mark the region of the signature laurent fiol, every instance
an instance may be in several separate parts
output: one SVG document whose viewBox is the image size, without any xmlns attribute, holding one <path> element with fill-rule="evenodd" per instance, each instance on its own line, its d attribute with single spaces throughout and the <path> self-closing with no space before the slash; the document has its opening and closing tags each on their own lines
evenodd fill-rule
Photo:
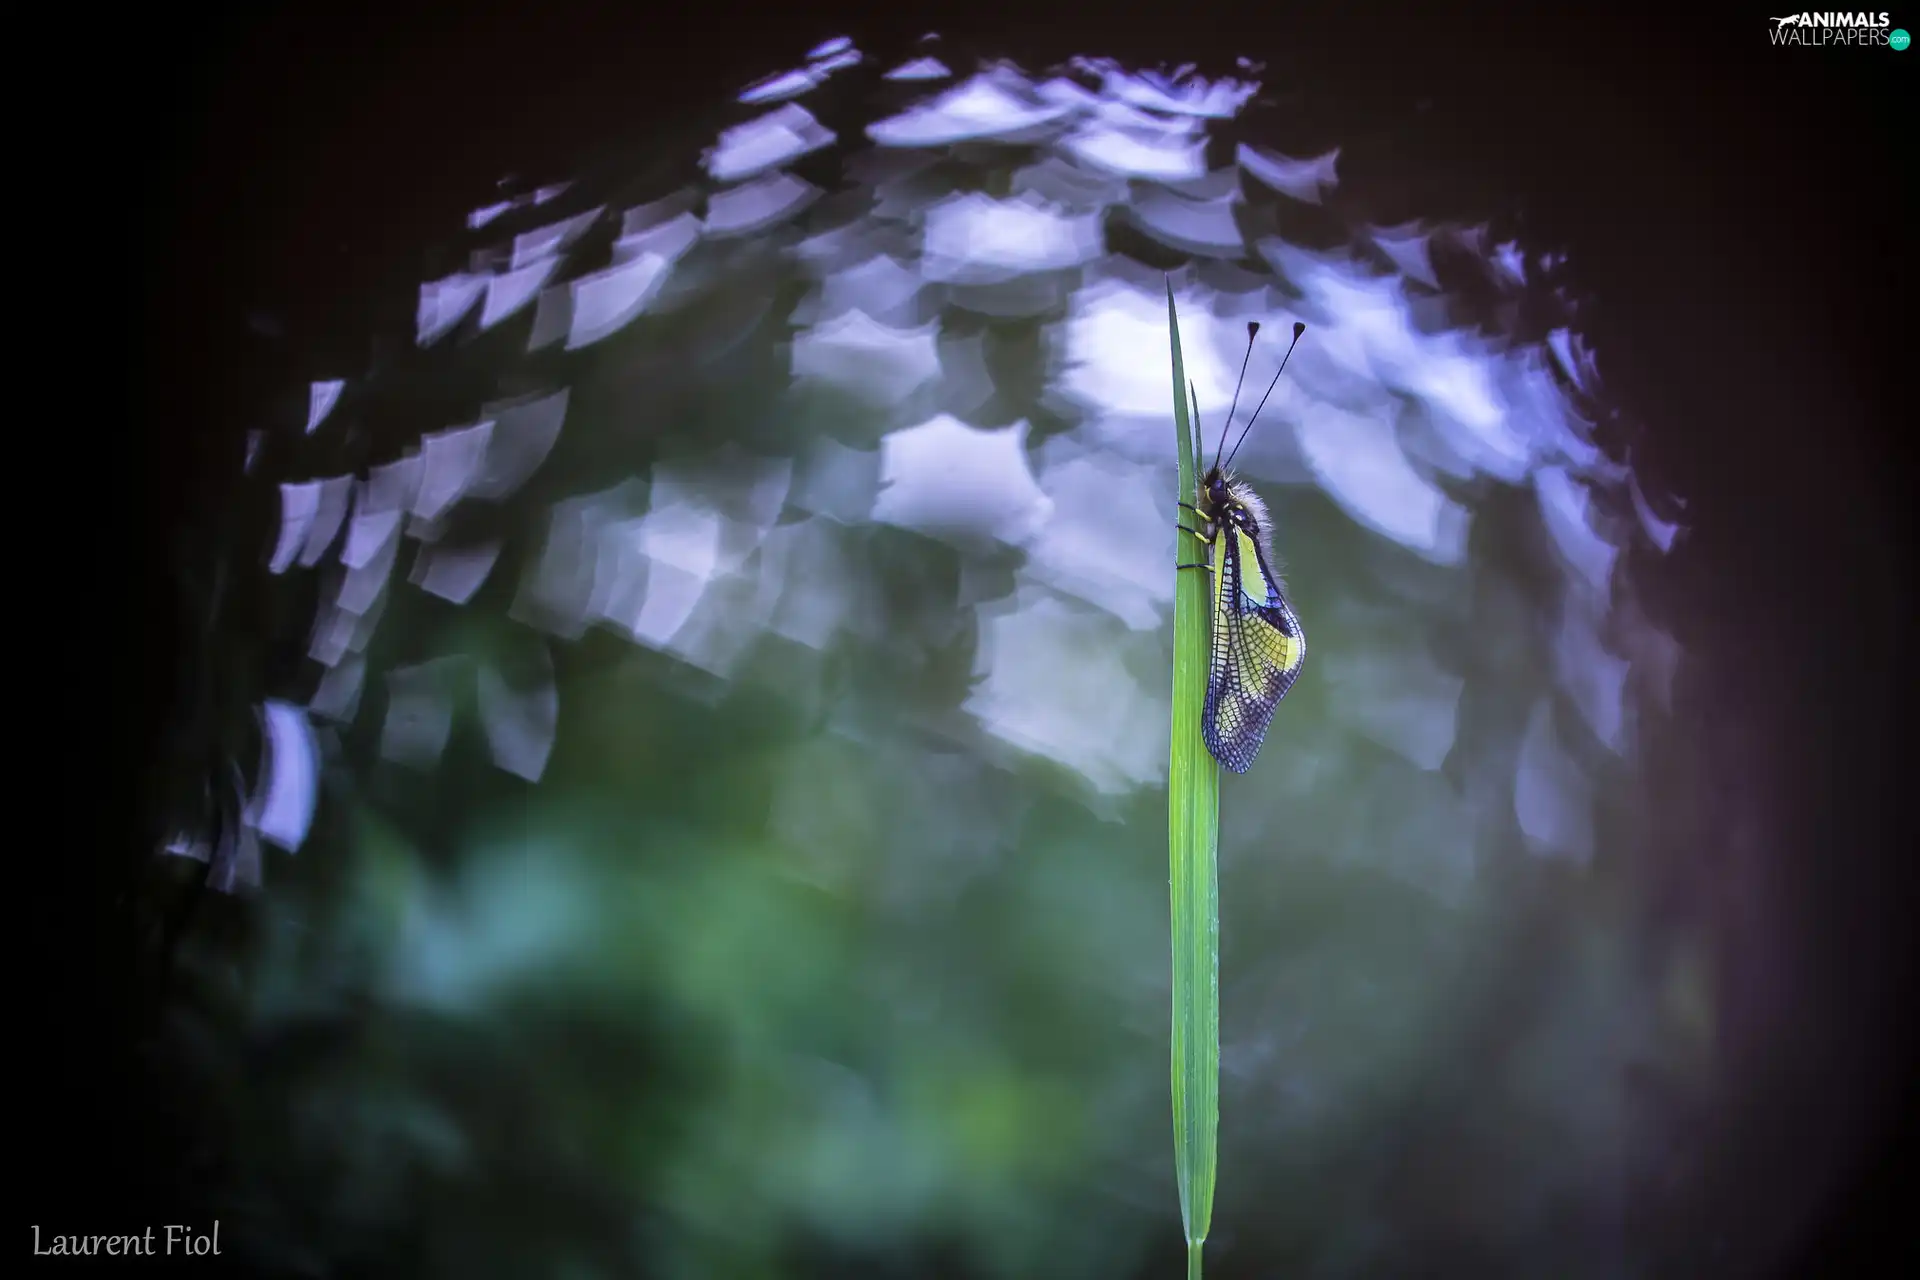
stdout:
<svg viewBox="0 0 1920 1280">
<path fill-rule="evenodd" d="M 190 1226 L 174 1224 L 159 1228 L 149 1227 L 139 1234 L 115 1235 L 43 1234 L 38 1223 L 33 1226 L 33 1256 L 73 1256 L 178 1257 L 219 1256 L 219 1223 L 216 1218 L 209 1233 Z"/>
</svg>

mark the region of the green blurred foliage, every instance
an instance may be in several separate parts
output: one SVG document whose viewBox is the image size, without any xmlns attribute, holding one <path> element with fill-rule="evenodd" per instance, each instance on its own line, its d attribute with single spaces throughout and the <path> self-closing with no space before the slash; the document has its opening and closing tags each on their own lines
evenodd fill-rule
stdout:
<svg viewBox="0 0 1920 1280">
<path fill-rule="evenodd" d="M 204 1097 L 211 1199 L 234 1250 L 268 1273 L 487 1277 L 1118 1276 L 1170 1273 L 1180 1237 L 1167 1105 L 1168 964 L 1166 795 L 1156 787 L 1102 788 L 1068 766 L 994 737 L 959 710 L 978 680 L 980 609 L 1013 593 L 1023 556 L 1009 547 L 961 548 L 903 528 L 819 520 L 814 563 L 780 585 L 845 603 L 821 647 L 745 628 L 725 676 L 597 627 L 550 642 L 510 614 L 561 500 L 615 490 L 637 512 L 663 463 L 800 456 L 819 439 L 870 451 L 887 424 L 873 406 L 790 377 L 797 272 L 771 237 L 713 247 L 681 302 L 582 353 L 523 355 L 497 333 L 401 360 L 353 446 L 323 435 L 261 465 L 270 480 L 352 471 L 367 452 L 473 416 L 485 399 L 566 385 L 572 397 L 562 444 L 520 496 L 457 518 L 508 543 L 488 585 L 462 609 L 399 586 L 366 655 L 372 671 L 450 654 L 475 667 L 517 671 L 550 646 L 561 718 L 551 760 L 535 785 L 492 767 L 464 683 L 446 749 L 431 769 L 381 758 L 379 677 L 354 723 L 328 733 L 318 822 L 298 856 L 268 852 L 263 894 L 215 903 L 184 934 L 164 1050 Z M 1477 479 L 1453 486 L 1475 519 L 1464 565 L 1438 566 L 1368 531 L 1310 485 L 1273 487 L 1293 596 L 1314 648 L 1253 772 L 1223 787 L 1221 1175 L 1208 1270 L 1229 1275 L 1621 1274 L 1624 1198 L 1664 1121 L 1637 1112 L 1622 1077 L 1644 1065 L 1685 1101 L 1713 1056 L 1712 957 L 1650 925 L 1636 860 L 1654 825 L 1646 778 L 1586 733 L 1553 680 L 1560 588 L 1529 492 Z M 254 659 L 260 632 L 298 649 L 315 589 L 290 577 L 261 582 L 222 618 L 205 716 L 242 761 L 258 750 L 238 728 L 261 695 L 310 695 L 312 672 L 276 681 Z M 1544 704 L 1590 793 L 1597 849 L 1587 862 L 1531 854 L 1514 815 L 1514 775 L 1531 714 Z M 1166 686 L 1171 638 L 1067 601 L 1085 664 L 1043 673 L 1065 705 L 1093 710 Z M 965 317 L 992 336 L 996 396 L 980 425 L 1031 419 L 1036 441 L 1072 429 L 1041 401 L 1054 357 L 1045 325 Z M 1027 155 L 962 152 L 923 185 L 995 190 Z M 1432 761 L 1393 734 L 1449 698 L 1457 709 Z M 1626 697 L 1642 747 L 1658 743 L 1657 699 L 1637 676 Z M 166 859 L 158 895 L 172 919 L 186 876 Z M 756 590 L 744 573 L 712 585 L 720 611 Z"/>
</svg>

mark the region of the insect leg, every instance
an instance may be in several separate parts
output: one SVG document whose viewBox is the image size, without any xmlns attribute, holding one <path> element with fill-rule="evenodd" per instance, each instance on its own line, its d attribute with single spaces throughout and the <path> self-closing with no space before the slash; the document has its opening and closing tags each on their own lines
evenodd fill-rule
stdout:
<svg viewBox="0 0 1920 1280">
<path fill-rule="evenodd" d="M 1183 524 L 1176 523 L 1176 529 L 1183 530 L 1192 534 L 1203 543 L 1211 543 L 1211 538 L 1197 530 Z"/>
<path fill-rule="evenodd" d="M 1212 570 L 1213 564 L 1206 562 L 1195 562 L 1197 563 L 1180 564 L 1176 565 L 1176 570 L 1193 569 L 1201 569 Z"/>
<path fill-rule="evenodd" d="M 1191 504 L 1181 501 L 1176 501 L 1177 506 L 1193 512 L 1197 515 L 1202 515 L 1198 508 Z"/>
</svg>

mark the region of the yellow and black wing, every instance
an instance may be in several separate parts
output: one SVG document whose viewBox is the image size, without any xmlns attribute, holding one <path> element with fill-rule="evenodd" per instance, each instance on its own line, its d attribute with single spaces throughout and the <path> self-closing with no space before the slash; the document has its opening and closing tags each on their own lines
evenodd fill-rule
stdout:
<svg viewBox="0 0 1920 1280">
<path fill-rule="evenodd" d="M 1246 773 L 1259 749 L 1277 706 L 1299 675 L 1305 656 L 1304 632 L 1277 578 L 1272 575 L 1259 539 L 1230 521 L 1223 523 L 1212 540 L 1214 602 L 1209 675 L 1201 727 L 1208 750 L 1225 767 L 1236 773 Z"/>
</svg>

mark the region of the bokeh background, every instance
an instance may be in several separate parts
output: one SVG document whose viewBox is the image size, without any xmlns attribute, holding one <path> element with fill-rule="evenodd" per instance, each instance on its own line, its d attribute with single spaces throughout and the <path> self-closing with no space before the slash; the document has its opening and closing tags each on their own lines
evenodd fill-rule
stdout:
<svg viewBox="0 0 1920 1280">
<path fill-rule="evenodd" d="M 1713 335 L 1622 325 L 1630 293 L 1534 193 L 1470 176 L 1417 181 L 1430 99 L 1327 81 L 1309 53 L 1253 37 L 1195 67 L 1034 42 L 841 35 L 753 44 L 659 110 L 556 151 L 479 129 L 464 186 L 435 168 L 356 192 L 347 160 L 387 112 L 457 120 L 463 92 L 529 100 L 560 54 L 397 86 L 401 54 L 296 97 L 321 119 L 260 144 L 304 155 L 244 190 L 258 239 L 176 242 L 248 288 L 215 295 L 251 358 L 215 382 L 158 588 L 179 637 L 121 931 L 140 985 L 129 1031 L 150 1140 L 175 1155 L 143 1190 L 219 1220 L 234 1261 L 265 1274 L 1114 1276 L 1166 1272 L 1179 1252 L 1168 1112 L 1165 827 L 1173 485 L 1164 283 L 1172 280 L 1204 422 L 1221 423 L 1249 320 L 1310 328 L 1239 461 L 1268 499 L 1311 653 L 1253 772 L 1226 787 L 1222 826 L 1222 1140 L 1211 1264 L 1221 1275 L 1771 1274 L 1805 1241 L 1861 1163 L 1891 1070 L 1866 1033 L 1875 1004 L 1821 1011 L 1833 916 L 1793 869 L 1833 851 L 1800 822 L 1825 797 L 1808 726 L 1745 695 L 1790 681 L 1818 583 L 1731 573 L 1740 538 L 1673 433 L 1653 348 Z M 1895 553 L 1839 398 L 1805 472 L 1843 468 L 1866 573 Z M 1776 443 L 1683 400 L 1737 476 Z M 400 210 L 376 254 L 327 226 L 328 202 Z M 339 254 L 333 278 L 294 296 L 277 256 Z M 1854 941 L 1897 992 L 1877 918 L 1853 914 Z M 1848 633 L 1869 676 L 1891 633 Z M 1283 348 L 1269 338 L 1248 375 L 1263 388 Z M 1703 315 L 1750 303 L 1686 294 Z M 591 98 L 527 107 L 557 121 Z"/>
</svg>

